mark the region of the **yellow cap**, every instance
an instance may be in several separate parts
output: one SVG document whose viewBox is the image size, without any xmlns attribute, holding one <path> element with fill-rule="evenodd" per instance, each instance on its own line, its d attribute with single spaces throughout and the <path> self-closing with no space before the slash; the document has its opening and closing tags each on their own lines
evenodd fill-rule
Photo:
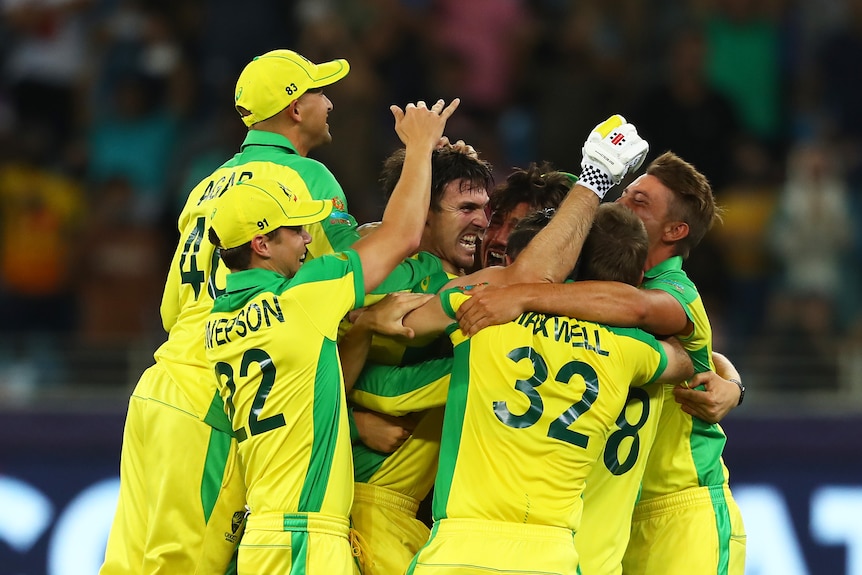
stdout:
<svg viewBox="0 0 862 575">
<path fill-rule="evenodd" d="M 221 241 L 220 247 L 228 249 L 240 246 L 251 241 L 256 235 L 268 233 L 284 226 L 300 226 L 322 221 L 332 212 L 332 201 L 320 200 L 300 200 L 279 182 L 265 179 L 256 179 L 240 183 L 228 189 L 218 200 L 211 216 L 211 225 Z"/>
<path fill-rule="evenodd" d="M 247 110 L 250 114 L 243 116 L 244 112 L 239 110 L 244 123 L 249 126 L 273 116 L 285 108 L 308 90 L 329 85 L 346 76 L 349 71 L 349 64 L 345 59 L 334 60 L 317 65 L 292 50 L 278 49 L 254 58 L 242 71 L 236 84 L 235 99 L 235 107 Z"/>
</svg>

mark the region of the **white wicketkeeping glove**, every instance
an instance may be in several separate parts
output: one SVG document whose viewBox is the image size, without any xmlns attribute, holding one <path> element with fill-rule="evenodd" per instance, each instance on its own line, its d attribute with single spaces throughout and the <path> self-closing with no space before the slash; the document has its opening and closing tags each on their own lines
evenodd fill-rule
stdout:
<svg viewBox="0 0 862 575">
<path fill-rule="evenodd" d="M 594 191 L 601 199 L 612 186 L 620 182 L 627 173 L 635 171 L 642 165 L 649 150 L 649 144 L 639 136 L 634 125 L 627 123 L 622 115 L 614 115 L 595 127 L 588 137 L 582 149 L 582 172 L 578 183 Z"/>
</svg>

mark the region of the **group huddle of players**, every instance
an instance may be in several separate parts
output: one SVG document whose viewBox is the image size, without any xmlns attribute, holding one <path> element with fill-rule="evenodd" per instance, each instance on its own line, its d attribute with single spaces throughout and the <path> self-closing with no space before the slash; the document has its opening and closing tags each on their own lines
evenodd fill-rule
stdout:
<svg viewBox="0 0 862 575">
<path fill-rule="evenodd" d="M 745 533 L 721 456 L 726 438 L 717 421 L 741 401 L 744 389 L 732 364 L 712 350 L 710 320 L 681 264 L 719 216 L 709 183 L 697 169 L 669 151 L 658 156 L 637 176 L 650 150 L 633 125 L 617 114 L 597 125 L 580 148 L 579 176 L 533 164 L 494 188 L 490 167 L 471 146 L 443 138 L 443 129 L 460 102 L 391 106 L 396 132 L 405 146 L 386 159 L 381 179 L 388 201 L 381 223 L 359 229 L 335 176 L 307 153 L 331 140 L 327 118 L 334 105 L 322 91 L 350 71 L 344 59 L 316 65 L 291 50 L 276 50 L 253 59 L 240 74 L 235 95 L 236 109 L 250 130 L 238 153 L 192 190 L 178 222 L 181 235 L 167 279 L 160 313 L 169 336 L 131 395 L 123 441 L 120 497 L 101 573 L 362 573 L 366 575 L 416 573 L 743 574 Z M 417 518 L 417 509 L 433 487 L 432 528 Z M 612 187 L 635 175 L 616 202 L 601 202 Z"/>
</svg>

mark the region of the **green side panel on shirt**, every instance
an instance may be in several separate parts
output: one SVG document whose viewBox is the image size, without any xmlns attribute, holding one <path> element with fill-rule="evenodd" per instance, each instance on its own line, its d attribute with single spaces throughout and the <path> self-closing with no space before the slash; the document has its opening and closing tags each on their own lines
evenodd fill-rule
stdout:
<svg viewBox="0 0 862 575">
<path fill-rule="evenodd" d="M 201 500 L 203 508 L 205 521 L 208 522 L 219 495 L 230 448 L 232 434 L 213 428 L 210 432 L 210 436 L 201 483 Z"/>
<path fill-rule="evenodd" d="M 464 422 L 469 384 L 469 377 L 470 339 L 467 339 L 455 347 L 453 369 L 447 401 L 442 434 L 438 470 L 434 490 L 434 497 L 432 505 L 432 513 L 435 521 L 446 518 L 446 512 L 460 445 Z"/>
<path fill-rule="evenodd" d="M 627 337 L 637 340 L 646 344 L 653 348 L 660 356 L 660 361 L 655 372 L 646 383 L 650 383 L 656 380 L 664 372 L 667 367 L 668 359 L 664 349 L 654 336 L 638 328 L 624 328 L 608 326 L 603 326 L 613 333 L 620 336 Z"/>
<path fill-rule="evenodd" d="M 215 391 L 213 399 L 204 418 L 204 422 L 214 428 L 231 435 L 233 434 L 231 423 L 225 411 L 223 400 L 218 391 Z"/>
<path fill-rule="evenodd" d="M 405 259 L 394 269 L 380 285 L 370 293 L 379 295 L 402 291 L 409 291 L 417 293 L 436 293 L 430 291 L 432 282 L 435 286 L 441 281 L 440 276 L 448 278 L 443 270 L 441 262 L 439 258 L 427 252 L 420 252 L 415 255 Z"/>
<path fill-rule="evenodd" d="M 376 451 L 366 446 L 362 442 L 357 442 L 353 447 L 354 471 L 354 480 L 357 482 L 368 483 L 372 477 L 383 464 L 390 455 Z"/>
<path fill-rule="evenodd" d="M 242 308 L 261 293 L 271 293 L 278 297 L 294 285 L 337 279 L 344 277 L 347 266 L 345 262 L 349 261 L 351 270 L 354 275 L 356 306 L 361 306 L 364 301 L 364 292 L 361 287 L 364 283 L 359 256 L 354 250 L 349 250 L 316 258 L 303 264 L 296 276 L 289 278 L 270 270 L 256 268 L 230 273 L 227 277 L 226 292 L 215 300 L 212 313 L 233 312 Z"/>
<path fill-rule="evenodd" d="M 722 485 L 724 481 L 723 467 L 721 461 L 721 456 L 726 443 L 726 436 L 719 425 L 707 423 L 696 417 L 692 417 L 692 432 L 690 438 L 691 451 L 698 477 L 699 485 L 704 486 L 711 486 Z"/>
<path fill-rule="evenodd" d="M 329 169 L 319 161 L 299 155 L 290 141 L 281 135 L 270 132 L 251 130 L 247 135 L 240 152 L 221 167 L 230 169 L 257 162 L 273 164 L 295 173 L 286 172 L 281 176 L 272 176 L 287 186 L 295 185 L 291 180 L 297 177 L 301 179 L 313 199 L 336 200 L 332 214 L 320 223 L 333 250 L 337 252 L 349 247 L 359 238 L 355 218 L 349 214 L 346 197 L 342 188 Z"/>
<path fill-rule="evenodd" d="M 364 368 L 353 390 L 359 390 L 382 397 L 395 397 L 409 394 L 428 385 L 437 381 L 451 372 L 454 360 L 451 357 L 431 360 L 419 364 L 399 367 L 374 364 Z"/>
<path fill-rule="evenodd" d="M 339 390 L 336 386 L 341 386 L 339 372 L 340 368 L 334 360 L 337 356 L 337 347 L 335 342 L 327 339 L 323 343 L 320 351 L 314 383 L 313 423 L 314 431 L 311 457 L 307 476 L 300 495 L 299 512 L 316 512 L 320 511 L 328 485 L 338 438 L 340 413 Z"/>
</svg>

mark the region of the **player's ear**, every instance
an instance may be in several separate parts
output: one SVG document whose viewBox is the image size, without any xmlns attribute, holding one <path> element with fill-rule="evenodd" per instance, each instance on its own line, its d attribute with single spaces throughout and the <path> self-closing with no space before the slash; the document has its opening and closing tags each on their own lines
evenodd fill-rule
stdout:
<svg viewBox="0 0 862 575">
<path fill-rule="evenodd" d="M 300 99 L 296 99 L 287 106 L 284 111 L 292 121 L 299 122 L 301 119 L 300 103 Z"/>
<path fill-rule="evenodd" d="M 688 236 L 690 231 L 687 223 L 680 221 L 672 222 L 666 225 L 664 235 L 664 239 L 670 242 L 676 242 Z"/>
<path fill-rule="evenodd" d="M 258 234 L 251 240 L 250 244 L 252 252 L 260 257 L 267 258 L 269 257 L 269 239 L 266 235 Z"/>
</svg>

